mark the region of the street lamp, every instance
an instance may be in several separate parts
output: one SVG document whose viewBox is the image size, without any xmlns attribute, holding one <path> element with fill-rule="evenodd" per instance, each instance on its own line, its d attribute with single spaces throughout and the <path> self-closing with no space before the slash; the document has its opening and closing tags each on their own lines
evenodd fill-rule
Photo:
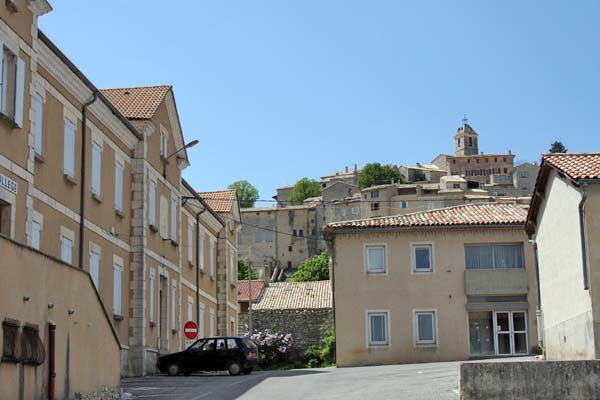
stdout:
<svg viewBox="0 0 600 400">
<path fill-rule="evenodd" d="M 163 159 L 163 177 L 166 178 L 166 168 L 167 160 L 178 153 L 182 150 L 191 148 L 198 144 L 199 142 L 198 140 L 194 140 L 184 145 L 185 146 L 177 150 Z"/>
</svg>

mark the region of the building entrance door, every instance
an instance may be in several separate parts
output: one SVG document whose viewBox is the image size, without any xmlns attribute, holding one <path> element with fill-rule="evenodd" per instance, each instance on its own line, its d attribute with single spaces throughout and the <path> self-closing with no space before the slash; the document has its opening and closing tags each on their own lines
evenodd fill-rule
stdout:
<svg viewBox="0 0 600 400">
<path fill-rule="evenodd" d="M 496 355 L 501 356 L 524 355 L 528 354 L 527 320 L 525 311 L 499 311 L 494 313 L 494 331 L 496 336 L 495 345 L 495 351 Z"/>
</svg>

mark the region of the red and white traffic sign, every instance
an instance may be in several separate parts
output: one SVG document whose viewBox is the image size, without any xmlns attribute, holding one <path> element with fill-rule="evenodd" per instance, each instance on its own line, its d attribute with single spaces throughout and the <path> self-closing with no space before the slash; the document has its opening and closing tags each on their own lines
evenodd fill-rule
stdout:
<svg viewBox="0 0 600 400">
<path fill-rule="evenodd" d="M 187 338 L 191 340 L 196 339 L 197 335 L 198 337 L 199 330 L 198 326 L 195 321 L 191 320 L 188 320 L 184 325 L 184 334 Z"/>
</svg>

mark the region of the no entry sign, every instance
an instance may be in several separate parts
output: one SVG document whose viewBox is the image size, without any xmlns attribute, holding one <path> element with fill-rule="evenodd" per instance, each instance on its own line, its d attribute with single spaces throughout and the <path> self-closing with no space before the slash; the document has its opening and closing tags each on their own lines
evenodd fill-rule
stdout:
<svg viewBox="0 0 600 400">
<path fill-rule="evenodd" d="M 187 338 L 191 340 L 195 339 L 198 335 L 199 330 L 198 326 L 195 321 L 189 320 L 191 321 L 187 321 L 184 325 L 184 334 Z"/>
</svg>

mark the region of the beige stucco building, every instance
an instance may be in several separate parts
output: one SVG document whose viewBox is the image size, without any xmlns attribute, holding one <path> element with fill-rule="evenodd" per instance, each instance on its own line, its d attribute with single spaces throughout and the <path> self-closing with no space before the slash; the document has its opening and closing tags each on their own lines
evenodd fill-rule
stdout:
<svg viewBox="0 0 600 400">
<path fill-rule="evenodd" d="M 600 153 L 575 154 L 549 154 L 543 156 L 527 222 L 527 232 L 536 243 L 539 266 L 539 279 L 543 325 L 543 342 L 547 359 L 600 359 L 600 250 L 596 244 L 600 242 L 600 169 Z"/>
<path fill-rule="evenodd" d="M 16 0 L 15 11 L 8 4 L 0 6 L 0 36 L 4 61 L 14 73 L 8 77 L 0 92 L 4 100 L 0 113 L 0 234 L 82 271 L 90 277 L 119 344 L 121 363 L 104 367 L 127 376 L 154 373 L 157 355 L 183 349 L 185 345 L 182 324 L 190 318 L 199 321 L 201 336 L 237 332 L 236 249 L 235 233 L 239 226 L 239 212 L 225 215 L 213 210 L 180 176 L 189 163 L 186 148 L 196 143 L 186 144 L 178 117 L 173 88 L 167 85 L 99 90 L 37 27 L 37 16 L 51 9 L 46 1 Z M 4 293 L 0 292 L 0 318 L 20 319 L 19 310 L 6 309 Z M 47 287 L 48 293 L 61 293 L 58 287 Z M 65 335 L 61 327 L 57 325 L 57 335 Z M 230 203 L 238 204 L 235 195 Z M 87 305 L 75 304 L 80 310 Z"/>
<path fill-rule="evenodd" d="M 347 366 L 461 360 L 473 358 L 531 354 L 537 346 L 535 309 L 536 297 L 533 250 L 523 230 L 527 210 L 521 206 L 512 204 L 471 204 L 398 216 L 375 218 L 328 224 L 325 229 L 332 257 L 332 282 L 334 302 L 337 366 Z"/>
</svg>

